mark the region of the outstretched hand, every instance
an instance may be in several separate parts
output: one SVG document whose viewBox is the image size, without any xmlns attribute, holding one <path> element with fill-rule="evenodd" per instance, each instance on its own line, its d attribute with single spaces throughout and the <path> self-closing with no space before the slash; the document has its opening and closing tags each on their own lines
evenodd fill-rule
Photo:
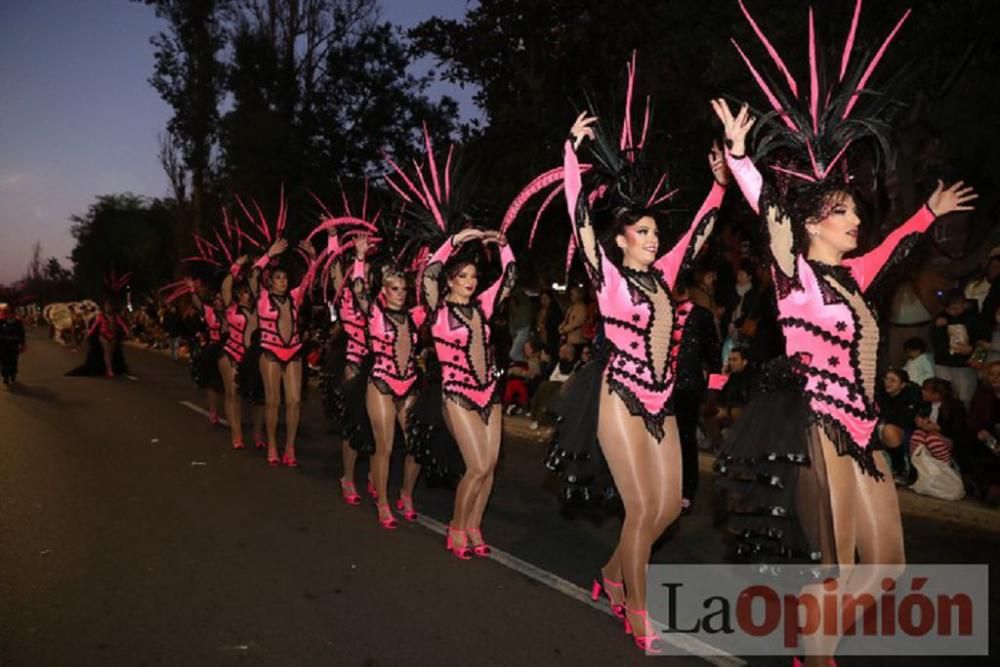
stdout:
<svg viewBox="0 0 1000 667">
<path fill-rule="evenodd" d="M 494 243 L 501 247 L 505 246 L 507 243 L 506 237 L 499 230 L 489 230 L 482 233 L 482 240 L 484 244 L 490 243 Z"/>
<path fill-rule="evenodd" d="M 728 103 L 722 97 L 711 101 L 711 106 L 723 124 L 726 140 L 726 144 L 731 154 L 741 156 L 746 153 L 746 136 L 756 121 L 750 114 L 748 104 L 743 104 L 735 118 L 730 111 Z"/>
<path fill-rule="evenodd" d="M 593 116 L 588 116 L 588 111 L 584 111 L 579 114 L 570 130 L 570 134 L 573 138 L 573 147 L 574 151 L 579 147 L 585 137 L 593 140 L 595 137 L 594 131 L 591 126 L 597 121 L 597 117 Z"/>
<path fill-rule="evenodd" d="M 458 246 L 475 239 L 482 240 L 484 237 L 484 232 L 481 230 L 473 228 L 468 228 L 457 233 L 452 237 L 453 245 Z"/>
<path fill-rule="evenodd" d="M 359 234 L 354 240 L 354 247 L 357 258 L 363 260 L 366 258 L 369 246 L 369 239 L 367 234 Z"/>
<path fill-rule="evenodd" d="M 969 211 L 975 208 L 970 203 L 979 197 L 972 186 L 966 186 L 963 181 L 959 181 L 945 189 L 943 181 L 939 180 L 936 188 L 927 201 L 927 205 L 936 218 L 957 211 Z"/>
<path fill-rule="evenodd" d="M 715 179 L 720 185 L 728 186 L 731 180 L 731 173 L 725 161 L 723 151 L 721 146 L 716 140 L 713 144 L 708 157 L 710 168 Z"/>
<path fill-rule="evenodd" d="M 288 246 L 288 241 L 283 238 L 278 238 L 267 251 L 267 257 L 272 258 L 284 253 Z"/>
<path fill-rule="evenodd" d="M 315 249 L 311 243 L 307 240 L 303 240 L 299 242 L 298 246 L 306 255 L 314 260 L 317 254 Z"/>
</svg>

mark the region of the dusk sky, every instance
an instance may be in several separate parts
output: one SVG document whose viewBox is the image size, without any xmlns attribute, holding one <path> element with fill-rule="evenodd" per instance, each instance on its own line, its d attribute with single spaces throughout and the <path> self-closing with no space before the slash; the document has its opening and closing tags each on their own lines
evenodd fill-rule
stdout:
<svg viewBox="0 0 1000 667">
<path fill-rule="evenodd" d="M 44 257 L 57 256 L 69 268 L 68 255 L 73 245 L 68 217 L 85 211 L 97 195 L 129 191 L 150 196 L 165 196 L 169 188 L 157 158 L 157 134 L 163 132 L 171 111 L 147 82 L 153 70 L 153 50 L 148 39 L 163 27 L 151 7 L 123 0 L 36 0 L 21 2 L 0 1 L 0 284 L 23 276 L 34 242 L 41 241 Z M 435 15 L 458 19 L 466 11 L 468 0 L 382 0 L 383 18 L 407 27 Z M 474 114 L 470 91 L 437 84 L 432 94 L 450 94 L 462 103 L 463 116 Z"/>
</svg>

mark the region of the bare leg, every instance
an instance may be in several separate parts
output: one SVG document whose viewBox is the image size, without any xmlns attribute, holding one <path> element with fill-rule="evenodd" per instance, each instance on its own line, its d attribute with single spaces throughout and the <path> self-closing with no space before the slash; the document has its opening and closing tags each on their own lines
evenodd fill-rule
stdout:
<svg viewBox="0 0 1000 667">
<path fill-rule="evenodd" d="M 420 473 L 421 467 L 412 455 L 407 454 L 404 460 L 404 477 L 400 495 L 410 499 L 412 504 L 412 496 Z M 409 414 L 415 402 L 415 397 L 411 396 L 404 401 L 399 407 L 397 414 L 397 419 L 404 436 L 407 432 Z M 412 505 L 408 508 L 412 510 Z"/>
<path fill-rule="evenodd" d="M 450 400 L 444 399 L 443 414 L 445 422 L 457 443 L 467 470 L 457 486 L 452 525 L 454 529 L 464 531 L 470 527 L 469 522 L 473 504 L 492 468 L 488 458 L 485 454 L 483 444 L 486 440 L 484 424 L 478 414 L 460 407 Z"/>
<path fill-rule="evenodd" d="M 366 404 L 375 441 L 375 452 L 371 458 L 371 477 L 378 494 L 378 509 L 380 522 L 391 519 L 392 515 L 388 500 L 387 489 L 389 462 L 393 446 L 396 418 L 395 404 L 391 396 L 387 396 L 378 391 L 370 382 L 366 389 Z"/>
<path fill-rule="evenodd" d="M 344 473 L 340 480 L 342 484 L 347 483 L 354 484 L 355 474 L 355 469 L 358 456 L 356 450 L 352 447 L 347 439 L 343 439 L 341 448 Z M 357 370 L 351 366 L 348 366 L 345 371 L 345 381 L 352 379 L 356 375 Z"/>
<path fill-rule="evenodd" d="M 485 442 L 480 443 L 488 471 L 469 511 L 468 528 L 480 528 L 483 516 L 490 497 L 493 485 L 495 472 L 498 460 L 502 434 L 502 413 L 499 405 L 494 405 L 488 424 L 485 427 Z"/>
<path fill-rule="evenodd" d="M 222 378 L 225 395 L 224 406 L 231 433 L 231 440 L 234 445 L 243 442 L 241 418 L 241 407 L 236 384 L 236 374 L 229 357 L 221 354 L 218 363 L 220 374 Z"/>
<path fill-rule="evenodd" d="M 296 359 L 287 363 L 282 376 L 285 394 L 286 418 L 286 441 L 284 456 L 291 460 L 295 460 L 295 442 L 300 418 L 302 377 L 302 359 Z"/>
<path fill-rule="evenodd" d="M 211 415 L 217 415 L 218 411 L 218 404 L 219 394 L 214 388 L 207 388 L 207 399 L 208 409 Z"/>
<path fill-rule="evenodd" d="M 103 354 L 103 357 L 105 365 L 105 375 L 111 377 L 114 375 L 113 360 L 114 341 L 109 341 L 102 336 L 99 336 L 99 340 Z"/>
<path fill-rule="evenodd" d="M 281 382 L 282 376 L 280 363 L 268 358 L 267 355 L 261 355 L 259 364 L 265 391 L 265 418 L 269 461 L 274 461 L 278 459 L 277 436 L 278 411 L 281 397 Z"/>
<path fill-rule="evenodd" d="M 252 405 L 252 426 L 255 442 L 259 440 L 264 440 L 264 424 L 265 420 L 264 407 L 260 405 Z M 240 414 L 240 409 L 238 404 L 237 414 Z"/>
<path fill-rule="evenodd" d="M 901 574 L 905 561 L 902 531 L 897 494 L 885 459 L 875 456 L 876 465 L 886 478 L 880 481 L 864 473 L 851 457 L 838 455 L 834 446 L 821 430 L 817 429 L 828 479 L 836 562 L 842 566 L 848 566 L 841 576 L 839 589 L 862 599 L 867 592 L 874 600 L 879 596 L 881 580 L 886 577 L 894 578 Z M 835 651 L 840 637 L 832 637 L 806 642 L 807 652 L 824 654 L 807 656 L 806 665 L 826 665 Z M 862 564 L 887 566 L 876 571 L 864 572 L 853 570 L 849 567 L 856 562 L 856 550 L 860 556 Z M 819 622 L 823 623 L 821 608 Z"/>
<path fill-rule="evenodd" d="M 626 603 L 629 610 L 644 610 L 646 606 L 645 588 L 646 570 L 653 543 L 680 512 L 680 455 L 675 419 L 667 420 L 665 438 L 658 444 L 647 431 L 641 418 L 632 416 L 620 398 L 609 392 L 605 381 L 602 385 L 598 426 L 598 437 L 625 508 L 625 517 L 618 546 L 603 570 L 604 575 L 613 580 L 624 579 L 627 594 Z M 630 613 L 630 620 L 640 633 L 644 631 L 643 619 Z"/>
</svg>

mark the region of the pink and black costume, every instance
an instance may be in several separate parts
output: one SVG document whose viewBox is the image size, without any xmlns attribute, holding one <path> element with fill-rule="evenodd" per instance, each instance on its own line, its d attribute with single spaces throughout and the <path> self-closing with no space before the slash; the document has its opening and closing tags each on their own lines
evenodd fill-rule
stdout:
<svg viewBox="0 0 1000 667">
<path fill-rule="evenodd" d="M 559 433 L 548 454 L 545 465 L 559 473 L 566 484 L 564 492 L 568 498 L 591 498 L 596 490 L 604 497 L 615 493 L 596 438 L 599 396 L 602 380 L 606 379 L 609 389 L 619 396 L 633 416 L 641 417 L 649 434 L 658 441 L 664 437 L 664 420 L 673 414 L 672 397 L 677 359 L 687 309 L 677 309 L 672 292 L 679 275 L 691 269 L 692 261 L 712 231 L 726 188 L 718 182 L 714 184 L 690 226 L 672 248 L 644 272 L 617 266 L 608 259 L 591 224 L 591 213 L 581 179 L 581 169 L 571 143 L 567 142 L 564 149 L 565 192 L 577 244 L 583 256 L 586 269 L 596 292 L 606 344 L 593 361 L 573 373 L 553 411 L 560 421 Z"/>
<path fill-rule="evenodd" d="M 310 281 L 307 275 L 301 284 L 291 289 L 287 295 L 272 294 L 266 287 L 261 287 L 257 299 L 256 309 L 260 337 L 259 344 L 263 353 L 274 360 L 284 364 L 297 359 L 302 347 L 299 328 L 299 312 L 308 290 Z M 255 264 L 255 268 L 263 269 L 270 259 L 265 255 Z M 287 314 L 288 320 L 282 320 L 282 314 Z"/>
<path fill-rule="evenodd" d="M 501 275 L 496 281 L 468 304 L 459 304 L 440 299 L 437 292 L 440 275 L 455 251 L 449 239 L 430 257 L 424 270 L 422 286 L 425 300 L 439 305 L 432 314 L 431 332 L 433 336 L 438 361 L 441 365 L 443 397 L 465 408 L 478 413 L 484 422 L 488 422 L 492 409 L 499 401 L 499 389 L 491 345 L 489 321 L 496 309 L 510 293 L 516 281 L 516 267 L 513 252 L 507 244 L 500 251 Z"/>
<path fill-rule="evenodd" d="M 426 318 L 427 308 L 421 305 L 405 310 L 392 310 L 385 305 L 380 295 L 373 300 L 369 300 L 364 260 L 357 259 L 354 263 L 350 279 L 351 289 L 360 308 L 366 314 L 367 328 L 367 347 L 374 358 L 368 380 L 382 395 L 391 396 L 397 404 L 407 398 L 416 394 L 419 389 L 416 360 L 419 338 L 418 333 Z M 347 352 L 350 356 L 350 339 Z"/>
<path fill-rule="evenodd" d="M 129 370 L 124 357 L 122 342 L 129 333 L 129 326 L 123 317 L 116 313 L 110 316 L 102 311 L 96 315 L 87 333 L 88 343 L 87 355 L 83 364 L 65 374 L 69 376 L 103 376 L 107 374 L 100 338 L 113 344 L 112 360 L 112 370 L 115 375 L 127 374 Z"/>
<path fill-rule="evenodd" d="M 191 368 L 192 378 L 198 388 L 211 388 L 217 391 L 222 391 L 222 380 L 218 367 L 218 360 L 223 348 L 224 322 L 224 315 L 218 312 L 208 304 L 202 304 L 202 316 L 204 324 L 204 329 L 199 335 L 195 342 L 196 346 L 192 351 L 191 358 Z"/>
</svg>

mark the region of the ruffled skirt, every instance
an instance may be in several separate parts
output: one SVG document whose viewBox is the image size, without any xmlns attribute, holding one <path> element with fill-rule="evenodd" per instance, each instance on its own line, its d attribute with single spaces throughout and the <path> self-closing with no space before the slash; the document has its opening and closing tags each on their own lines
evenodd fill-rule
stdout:
<svg viewBox="0 0 1000 667">
<path fill-rule="evenodd" d="M 106 376 L 106 370 L 103 351 L 100 341 L 100 334 L 96 331 L 89 336 L 86 359 L 84 363 L 66 373 L 67 376 Z M 128 373 L 129 369 L 124 357 L 122 341 L 120 337 L 114 340 L 112 356 L 112 369 L 115 375 L 123 375 Z"/>
<path fill-rule="evenodd" d="M 263 405 L 265 401 L 265 394 L 263 381 L 260 371 L 259 362 L 262 352 L 258 344 L 252 344 L 245 352 L 242 359 L 237 366 L 236 377 L 238 392 L 242 399 L 254 405 Z"/>
<path fill-rule="evenodd" d="M 427 483 L 432 486 L 451 486 L 465 474 L 465 466 L 459 449 L 443 418 L 443 396 L 440 376 L 427 381 L 419 393 L 410 413 L 407 426 L 407 451 L 422 467 L 422 472 Z"/>
<path fill-rule="evenodd" d="M 191 377 L 196 386 L 200 389 L 210 388 L 218 392 L 223 391 L 223 385 L 218 363 L 219 358 L 222 353 L 222 344 L 217 342 L 203 346 L 197 345 L 191 354 Z"/>
</svg>

